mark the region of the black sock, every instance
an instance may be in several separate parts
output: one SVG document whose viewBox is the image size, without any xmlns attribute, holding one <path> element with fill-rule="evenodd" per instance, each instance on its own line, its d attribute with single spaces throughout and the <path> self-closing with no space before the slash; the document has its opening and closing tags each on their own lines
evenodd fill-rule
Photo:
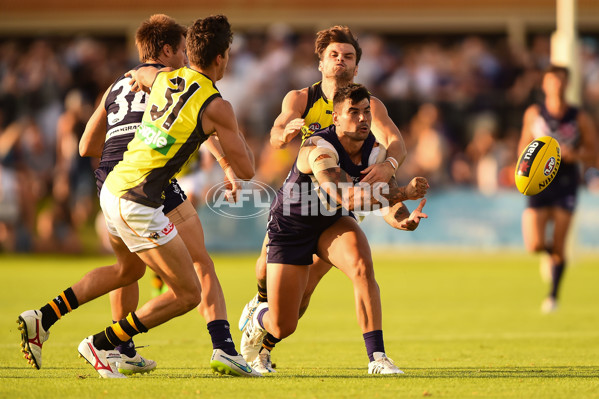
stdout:
<svg viewBox="0 0 599 399">
<path fill-rule="evenodd" d="M 215 320 L 207 324 L 207 328 L 211 337 L 213 345 L 213 349 L 221 349 L 230 356 L 234 356 L 238 355 L 233 341 L 230 332 L 230 326 L 227 320 Z"/>
<path fill-rule="evenodd" d="M 385 353 L 383 337 L 383 333 L 382 330 L 375 330 L 363 334 L 368 356 L 370 361 L 374 361 L 373 352 L 380 352 Z"/>
<path fill-rule="evenodd" d="M 129 357 L 130 358 L 135 357 L 136 353 L 135 344 L 132 338 L 127 341 L 126 341 L 121 344 L 117 345 L 115 349 L 120 353 L 125 355 Z M 114 323 L 118 322 L 113 320 L 112 322 Z"/>
<path fill-rule="evenodd" d="M 565 268 L 565 261 L 556 265 L 553 265 L 551 270 L 552 280 L 551 286 L 550 297 L 554 299 L 557 299 L 559 287 Z"/>
<path fill-rule="evenodd" d="M 42 307 L 40 310 L 42 314 L 42 319 L 41 323 L 43 328 L 47 331 L 50 327 L 64 315 L 77 308 L 79 304 L 77 299 L 71 287 L 69 287 L 50 302 Z"/>
<path fill-rule="evenodd" d="M 93 336 L 93 344 L 97 349 L 104 350 L 113 350 L 117 346 L 124 342 L 120 340 L 109 326 L 103 332 L 98 333 Z"/>
<path fill-rule="evenodd" d="M 262 287 L 258 284 L 258 301 L 259 303 L 263 302 L 267 302 L 267 289 Z"/>
<path fill-rule="evenodd" d="M 277 343 L 279 343 L 282 339 L 277 338 L 272 335 L 273 334 L 267 333 L 263 340 L 261 351 L 263 349 L 268 349 L 266 350 L 272 351 Z"/>
<path fill-rule="evenodd" d="M 104 350 L 112 350 L 128 341 L 135 335 L 149 331 L 148 330 L 137 317 L 133 311 L 125 318 L 107 327 L 104 331 L 94 335 L 93 342 L 96 348 Z"/>
</svg>

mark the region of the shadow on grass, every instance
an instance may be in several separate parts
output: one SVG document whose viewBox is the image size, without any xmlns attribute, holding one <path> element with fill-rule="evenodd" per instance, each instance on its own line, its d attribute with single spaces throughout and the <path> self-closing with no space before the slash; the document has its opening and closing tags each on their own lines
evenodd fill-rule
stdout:
<svg viewBox="0 0 599 399">
<path fill-rule="evenodd" d="M 583 378 L 594 379 L 599 378 L 599 366 L 568 366 L 532 367 L 479 368 L 475 367 L 437 368 L 414 368 L 404 369 L 405 374 L 392 376 L 374 376 L 367 374 L 364 368 L 309 369 L 295 370 L 283 370 L 276 374 L 267 376 L 267 378 L 286 379 L 361 379 L 384 378 L 433 379 L 477 378 L 484 379 L 510 379 L 569 378 Z M 96 379 L 98 375 L 89 374 L 91 370 L 82 370 L 76 367 L 43 368 L 51 373 L 17 367 L 0 367 L 0 378 L 31 379 L 70 379 L 74 378 L 83 379 Z M 146 380 L 161 379 L 236 379 L 232 377 L 213 374 L 203 369 L 195 371 L 191 368 L 171 368 L 158 368 L 151 374 L 129 377 L 135 379 L 142 379 Z M 70 370 L 73 372 L 63 373 Z"/>
</svg>

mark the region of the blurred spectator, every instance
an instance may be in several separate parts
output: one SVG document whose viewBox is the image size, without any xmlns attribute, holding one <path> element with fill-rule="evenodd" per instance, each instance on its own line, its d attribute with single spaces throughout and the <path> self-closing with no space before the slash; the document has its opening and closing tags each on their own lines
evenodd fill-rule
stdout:
<svg viewBox="0 0 599 399">
<path fill-rule="evenodd" d="M 79 156 L 79 141 L 85 129 L 86 124 L 93 111 L 92 105 L 84 99 L 81 90 L 73 89 L 67 94 L 64 105 L 65 109 L 57 122 L 56 157 L 52 185 L 52 202 L 42 210 L 38 218 L 38 229 L 39 239 L 38 248 L 41 251 L 78 252 L 82 250 L 79 233 L 84 224 L 89 220 L 94 207 L 95 187 L 91 158 L 83 158 Z"/>
<path fill-rule="evenodd" d="M 425 103 L 419 109 L 417 113 L 413 118 L 408 129 L 403 134 L 407 150 L 407 157 L 399 171 L 402 181 L 408 181 L 414 176 L 422 176 L 428 179 L 431 187 L 439 187 L 447 182 L 448 175 L 447 171 L 450 149 L 446 140 L 443 136 L 442 127 L 439 118 L 439 111 L 437 107 L 430 103 Z"/>
</svg>

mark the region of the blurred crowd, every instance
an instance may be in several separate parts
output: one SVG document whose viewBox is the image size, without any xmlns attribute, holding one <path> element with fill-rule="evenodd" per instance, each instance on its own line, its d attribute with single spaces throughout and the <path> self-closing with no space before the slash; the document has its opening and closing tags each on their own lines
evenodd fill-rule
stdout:
<svg viewBox="0 0 599 399">
<path fill-rule="evenodd" d="M 502 189 L 514 189 L 513 177 L 523 113 L 527 106 L 542 99 L 540 89 L 542 71 L 550 62 L 550 41 L 547 35 L 532 36 L 525 47 L 510 46 L 506 37 L 453 36 L 449 38 L 407 37 L 358 34 L 363 51 L 357 79 L 386 104 L 390 115 L 402 132 L 408 151 L 407 159 L 399 170 L 403 180 L 419 174 L 430 179 L 432 191 L 458 186 L 473 187 L 488 195 Z M 76 38 L 0 39 L 0 251 L 79 252 L 83 250 L 82 231 L 92 228 L 99 210 L 93 173 L 97 160 L 78 156 L 78 143 L 88 119 L 103 93 L 119 75 L 137 64 L 136 54 L 131 54 L 125 39 Z M 269 130 L 280 109 L 282 99 L 289 90 L 308 86 L 320 79 L 314 48 L 314 33 L 298 33 L 277 25 L 263 31 L 238 32 L 234 40 L 227 76 L 217 85 L 224 98 L 232 103 L 243 131 L 256 156 L 258 179 L 276 188 L 281 184 L 295 158 L 299 142 L 292 142 L 286 149 L 274 150 L 269 145 Z M 581 55 L 583 105 L 599 126 L 599 41 L 588 36 L 582 40 Z M 223 177 L 212 157 L 201 152 L 194 164 L 188 165 L 180 179 L 185 190 L 197 206 L 201 206 L 204 193 Z"/>
</svg>

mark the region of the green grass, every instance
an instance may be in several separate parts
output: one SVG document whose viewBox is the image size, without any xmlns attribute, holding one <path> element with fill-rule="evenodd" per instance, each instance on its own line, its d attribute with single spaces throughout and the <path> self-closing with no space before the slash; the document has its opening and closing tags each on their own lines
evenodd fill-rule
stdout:
<svg viewBox="0 0 599 399">
<path fill-rule="evenodd" d="M 522 253 L 474 253 L 462 252 L 438 253 L 415 249 L 411 254 L 380 255 L 375 258 L 377 277 L 382 292 L 386 351 L 407 374 L 399 377 L 368 376 L 364 344 L 355 318 L 351 283 L 335 270 L 324 279 L 296 333 L 278 345 L 273 356 L 279 371 L 276 376 L 255 380 L 213 376 L 208 367 L 211 345 L 204 321 L 195 311 L 171 321 L 135 339 L 138 345 L 150 345 L 141 352 L 159 363 L 153 374 L 119 381 L 98 379 L 94 370 L 77 356 L 77 346 L 81 339 L 104 328 L 110 321 L 108 299 L 102 298 L 85 305 L 52 327 L 50 340 L 44 345 L 43 370 L 32 370 L 20 355 L 16 317 L 21 311 L 40 307 L 93 267 L 112 262 L 112 257 L 1 256 L 0 263 L 2 286 L 0 293 L 0 398 L 227 398 L 238 397 L 287 398 L 462 398 L 466 397 L 503 398 L 599 398 L 599 254 L 579 255 L 565 276 L 560 311 L 548 316 L 540 314 L 539 307 L 546 290 L 539 277 L 536 257 Z M 214 257 L 227 300 L 231 324 L 235 327 L 243 305 L 255 292 L 253 269 L 255 256 L 218 256 Z M 141 302 L 150 298 L 149 273 L 141 282 Z M 233 338 L 239 343 L 240 333 L 233 327 Z"/>
</svg>

